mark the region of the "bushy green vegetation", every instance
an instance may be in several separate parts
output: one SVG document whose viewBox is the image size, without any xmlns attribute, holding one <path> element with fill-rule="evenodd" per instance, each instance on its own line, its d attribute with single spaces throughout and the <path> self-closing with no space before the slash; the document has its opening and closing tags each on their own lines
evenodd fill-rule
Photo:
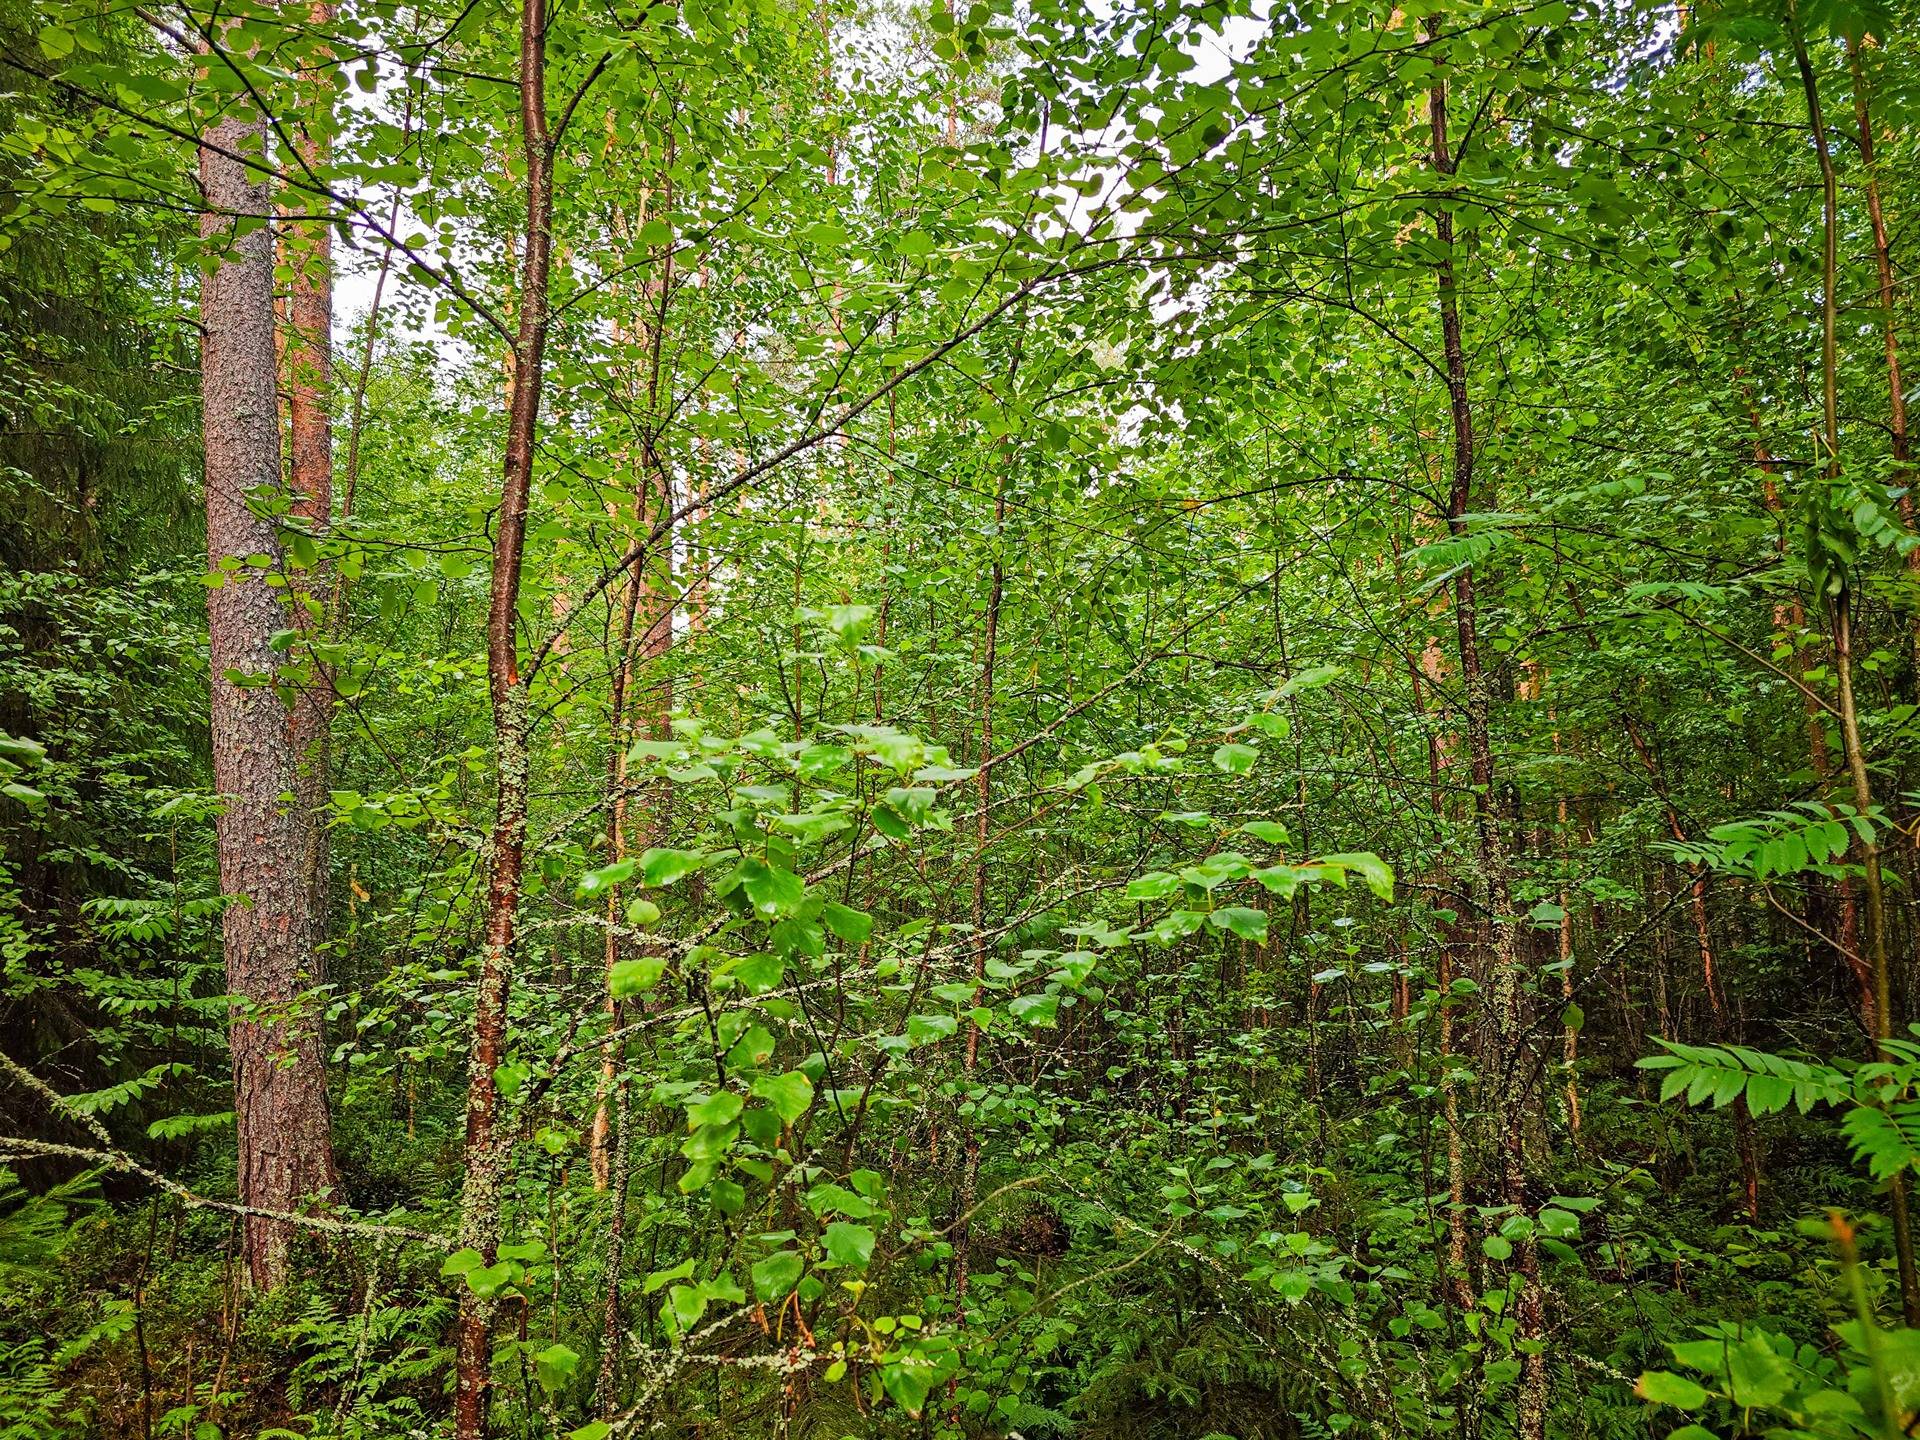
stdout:
<svg viewBox="0 0 1920 1440">
<path fill-rule="evenodd" d="M 10 0 L 0 30 L 0 1437 L 1013 1436 L 1090 1440 L 1907 1436 L 1920 1416 L 1920 1295 L 1907 1212 L 1920 1150 L 1920 562 L 1905 411 L 1920 63 L 1897 6 L 1509 3 L 657 3 L 100 5 Z M 287 453 L 235 449 L 236 327 L 275 334 Z M 233 763 L 308 735 L 261 810 L 302 821 L 243 835 Z M 240 598 L 264 595 L 266 667 L 212 671 Z M 324 1094 L 331 1159 L 290 1122 L 299 1087 Z M 251 264 L 275 310 L 209 306 Z M 294 317 L 303 298 L 334 317 L 327 363 Z M 224 204 L 235 175 L 266 182 L 274 214 Z M 245 949 L 246 917 L 268 917 L 293 952 Z M 331 436 L 318 491 L 302 434 Z M 236 516 L 272 543 L 232 549 Z"/>
</svg>

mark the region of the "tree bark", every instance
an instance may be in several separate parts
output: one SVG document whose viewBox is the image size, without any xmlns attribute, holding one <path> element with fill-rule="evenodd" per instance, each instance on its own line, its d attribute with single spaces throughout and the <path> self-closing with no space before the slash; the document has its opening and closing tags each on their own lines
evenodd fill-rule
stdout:
<svg viewBox="0 0 1920 1440">
<path fill-rule="evenodd" d="M 1494 793 L 1495 780 L 1490 733 L 1491 686 L 1479 654 L 1474 566 L 1462 565 L 1454 579 L 1455 620 L 1464 700 L 1464 731 L 1473 790 L 1476 843 L 1486 898 L 1486 960 L 1492 1033 L 1490 1117 L 1500 1163 L 1503 1200 L 1522 1216 L 1528 1210 L 1525 1120 L 1527 1037 L 1525 987 L 1518 928 L 1513 922 L 1508 856 Z M 1476 445 L 1458 295 L 1453 216 L 1443 203 L 1433 212 L 1441 254 L 1435 268 L 1452 434 L 1452 477 L 1447 518 L 1451 534 L 1462 537 L 1475 486 Z M 1515 1306 L 1516 1340 L 1523 1347 L 1515 1429 L 1522 1440 L 1544 1440 L 1547 1393 L 1544 1312 L 1536 1243 L 1530 1234 L 1516 1240 L 1513 1259 L 1520 1286 Z M 1431 163 L 1445 185 L 1457 172 L 1448 134 L 1447 83 L 1442 71 L 1430 86 Z M 1437 25 L 1428 22 L 1427 36 L 1438 39 Z"/>
<path fill-rule="evenodd" d="M 287 365 L 290 510 L 315 536 L 323 535 L 331 524 L 333 463 L 330 398 L 332 379 L 332 228 L 324 219 L 288 222 L 284 233 L 294 276 L 288 313 Z M 328 835 L 322 820 L 329 784 L 329 734 L 335 699 L 330 668 L 309 655 L 310 672 L 292 708 L 300 782 L 295 792 L 313 818 L 307 867 L 317 920 L 323 933 L 329 908 Z M 319 169 L 328 161 L 331 89 L 322 73 L 307 76 L 307 117 L 296 142 L 304 163 Z M 294 620 L 308 644 L 319 637 L 329 611 L 328 576 L 318 568 L 307 571 L 295 595 Z M 308 17 L 315 30 L 325 30 L 335 19 L 333 0 L 316 0 Z"/>
<path fill-rule="evenodd" d="M 207 594 L 211 664 L 211 734 L 216 788 L 225 802 L 216 826 L 221 890 L 234 898 L 223 917 L 238 1150 L 238 1195 L 244 1205 L 285 1212 L 326 1197 L 338 1180 L 330 1140 L 320 1013 L 304 995 L 318 978 L 315 946 L 320 935 L 310 871 L 315 826 L 309 806 L 281 804 L 281 795 L 300 792 L 299 724 L 271 682 L 278 660 L 271 637 L 289 624 L 288 606 L 265 579 L 285 564 L 277 526 L 250 502 L 251 491 L 278 492 L 282 486 L 273 299 L 274 246 L 268 185 L 236 155 L 265 156 L 265 121 L 230 114 L 208 130 L 198 158 L 204 205 L 199 231 L 214 257 L 201 291 L 203 433 L 209 566 L 224 578 Z M 249 1216 L 243 1231 L 248 1275 L 255 1287 L 271 1289 L 287 1277 L 292 1226 Z M 253 556 L 269 557 L 267 570 L 243 563 Z"/>
<path fill-rule="evenodd" d="M 496 520 L 487 630 L 488 678 L 498 771 L 496 813 L 489 840 L 490 861 L 485 929 L 476 988 L 473 1043 L 470 1051 L 460 1241 L 492 1265 L 500 1239 L 502 1194 L 511 1155 L 512 1132 L 500 1123 L 496 1070 L 506 1050 L 508 998 L 523 874 L 528 812 L 530 716 L 527 689 L 517 661 L 517 615 L 548 325 L 548 286 L 552 247 L 552 148 L 544 94 L 546 10 L 544 0 L 523 0 L 520 39 L 520 116 L 526 178 L 526 211 L 501 498 Z M 456 1340 L 455 1433 L 459 1440 L 483 1440 L 489 1430 L 493 1304 L 466 1288 L 461 1295 Z"/>
<path fill-rule="evenodd" d="M 1869 91 L 1859 42 L 1849 38 L 1846 43 L 1871 235 L 1875 257 L 1882 338 L 1889 399 L 1888 423 L 1890 443 L 1899 483 L 1903 482 L 1910 457 L 1908 423 L 1899 356 L 1896 317 L 1896 280 L 1880 186 Z M 1916 513 L 1911 489 L 1907 486 L 1897 501 L 1902 518 L 1908 529 L 1915 529 Z M 1920 676 L 1920 613 L 1910 622 L 1916 674 Z M 1905 557 L 1909 576 L 1920 581 L 1920 549 Z"/>
<path fill-rule="evenodd" d="M 1832 483 L 1840 477 L 1837 332 L 1838 234 L 1838 185 L 1816 79 L 1796 10 L 1790 0 L 1786 17 L 1797 69 L 1801 79 L 1822 180 L 1823 206 L 1822 307 L 1822 437 L 1826 454 L 1825 481 Z M 1831 606 L 1842 739 L 1857 813 L 1868 824 L 1873 798 L 1855 705 L 1852 638 L 1853 596 L 1851 577 L 1844 574 Z M 1880 1060 L 1891 1060 L 1885 1044 L 1891 1035 L 1893 1007 L 1890 982 L 1886 914 L 1878 840 L 1869 829 L 1860 842 L 1867 904 L 1867 942 L 1874 983 L 1874 1035 Z M 1894 1175 L 1888 1186 L 1904 1317 L 1908 1326 L 1920 1326 L 1920 1272 L 1916 1268 L 1905 1175 Z"/>
</svg>

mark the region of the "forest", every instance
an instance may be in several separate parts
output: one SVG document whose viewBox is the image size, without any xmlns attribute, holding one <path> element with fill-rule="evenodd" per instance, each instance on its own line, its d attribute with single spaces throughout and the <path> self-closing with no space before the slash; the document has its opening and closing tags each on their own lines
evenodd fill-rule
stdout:
<svg viewBox="0 0 1920 1440">
<path fill-rule="evenodd" d="M 0 1440 L 869 1440 L 1903 1440 L 1920 1432 L 1920 534 L 1905 372 L 1920 373 L 1920 41 L 1887 0 L 0 0 Z"/>
</svg>

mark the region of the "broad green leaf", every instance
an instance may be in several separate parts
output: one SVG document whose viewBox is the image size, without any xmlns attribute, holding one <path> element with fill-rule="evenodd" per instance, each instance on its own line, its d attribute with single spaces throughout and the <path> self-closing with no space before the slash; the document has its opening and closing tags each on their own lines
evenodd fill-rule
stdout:
<svg viewBox="0 0 1920 1440">
<path fill-rule="evenodd" d="M 1225 743 L 1216 748 L 1211 757 L 1215 768 L 1232 775 L 1245 775 L 1251 772 L 1258 758 L 1258 752 L 1254 747 L 1238 743 Z"/>
<path fill-rule="evenodd" d="M 805 886 L 800 877 L 781 867 L 770 865 L 758 859 L 746 858 L 740 864 L 738 873 L 742 885 L 757 915 L 768 920 L 793 913 L 805 898 Z"/>
<path fill-rule="evenodd" d="M 1215 928 L 1227 930 L 1239 938 L 1254 943 L 1265 943 L 1268 931 L 1268 917 L 1266 912 L 1246 907 L 1226 907 L 1212 913 L 1210 919 Z"/>
<path fill-rule="evenodd" d="M 650 848 L 639 857 L 638 867 L 645 884 L 651 888 L 665 887 L 692 873 L 700 867 L 704 858 L 701 852 L 660 848 Z"/>
<path fill-rule="evenodd" d="M 1637 1394 L 1650 1402 L 1669 1405 L 1685 1410 L 1697 1409 L 1705 1403 L 1708 1394 L 1700 1385 L 1685 1377 L 1666 1371 L 1650 1371 L 1642 1374 L 1635 1388 Z"/>
<path fill-rule="evenodd" d="M 860 945 L 866 943 L 872 931 L 873 919 L 871 915 L 829 900 L 823 908 L 821 918 L 827 929 L 840 939 L 851 945 Z"/>
<path fill-rule="evenodd" d="M 877 1236 L 870 1227 L 847 1221 L 835 1221 L 828 1224 L 823 1233 L 823 1244 L 828 1258 L 840 1264 L 862 1268 L 869 1264 Z"/>
<path fill-rule="evenodd" d="M 785 1123 L 791 1124 L 806 1112 L 813 1099 L 814 1091 L 812 1083 L 806 1075 L 799 1071 L 789 1071 L 779 1075 L 756 1077 L 751 1088 L 753 1096 L 767 1101 Z"/>
<path fill-rule="evenodd" d="M 762 1301 L 771 1302 L 784 1298 L 798 1283 L 804 1270 L 804 1260 L 800 1254 L 791 1250 L 782 1250 L 766 1256 L 751 1267 L 751 1278 L 756 1293 Z"/>
<path fill-rule="evenodd" d="M 577 1370 L 581 1355 L 563 1343 L 555 1342 L 542 1349 L 535 1357 L 536 1378 L 543 1389 L 551 1393 L 560 1391 Z"/>
<path fill-rule="evenodd" d="M 668 962 L 660 956 L 642 956 L 634 959 L 616 961 L 609 974 L 609 989 L 615 999 L 625 999 L 651 989 L 659 983 L 665 972 Z"/>
</svg>

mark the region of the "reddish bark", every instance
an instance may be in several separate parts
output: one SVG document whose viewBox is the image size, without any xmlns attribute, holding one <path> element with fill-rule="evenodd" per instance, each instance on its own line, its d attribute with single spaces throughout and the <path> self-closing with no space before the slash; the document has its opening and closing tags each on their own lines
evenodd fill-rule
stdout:
<svg viewBox="0 0 1920 1440">
<path fill-rule="evenodd" d="M 242 563 L 207 595 L 212 666 L 211 733 L 216 786 L 225 804 L 216 826 L 221 890 L 235 899 L 223 917 L 238 1148 L 238 1194 L 242 1204 L 285 1213 L 327 1196 L 337 1180 L 330 1140 L 320 1015 L 303 997 L 318 977 L 315 947 L 320 934 L 310 870 L 315 826 L 311 808 L 279 800 L 299 788 L 299 725 L 268 679 L 279 661 L 270 638 L 289 624 L 288 605 L 265 580 L 285 563 L 277 527 L 249 502 L 250 492 L 281 488 L 273 295 L 274 251 L 268 186 L 239 156 L 264 154 L 265 125 L 231 115 L 208 130 L 198 156 L 204 204 L 200 233 L 216 256 L 202 283 L 202 388 L 209 568 L 220 573 L 223 561 L 266 555 L 268 570 Z M 294 1225 L 253 1216 L 245 1224 L 244 1246 L 251 1283 L 269 1289 L 286 1278 Z"/>
<path fill-rule="evenodd" d="M 330 527 L 332 506 L 331 335 L 333 313 L 331 225 L 321 220 L 290 222 L 285 232 L 294 278 L 288 310 L 287 362 L 290 512 L 318 536 Z M 295 794 L 315 817 L 307 863 L 316 912 L 323 929 L 329 901 L 327 831 L 317 819 L 326 801 L 329 769 L 329 733 L 334 701 L 331 674 L 316 659 L 311 676 L 293 705 L 294 741 L 301 769 Z M 293 608 L 295 623 L 310 641 L 317 636 L 328 610 L 327 576 L 310 571 L 294 580 L 300 593 Z M 309 124 L 296 141 L 303 163 L 318 168 L 329 158 L 324 124 Z M 332 0 L 315 0 L 309 21 L 317 31 L 331 26 L 336 12 Z M 312 83 L 313 118 L 321 121 L 332 94 L 323 77 Z"/>
<path fill-rule="evenodd" d="M 521 18 L 519 91 L 526 183 L 526 213 L 500 505 L 496 517 L 487 635 L 487 664 L 498 770 L 496 813 L 490 836 L 488 895 L 469 1066 L 460 1243 L 493 1264 L 500 1237 L 502 1193 L 511 1152 L 511 1131 L 500 1124 L 496 1069 L 505 1055 L 508 993 L 524 868 L 529 776 L 529 714 L 526 684 L 517 662 L 517 617 L 549 315 L 548 286 L 552 249 L 551 143 L 544 92 L 546 11 L 544 0 L 524 0 Z M 493 1305 L 468 1289 L 462 1293 L 456 1331 L 455 1435 L 461 1440 L 481 1440 L 489 1431 Z"/>
</svg>

